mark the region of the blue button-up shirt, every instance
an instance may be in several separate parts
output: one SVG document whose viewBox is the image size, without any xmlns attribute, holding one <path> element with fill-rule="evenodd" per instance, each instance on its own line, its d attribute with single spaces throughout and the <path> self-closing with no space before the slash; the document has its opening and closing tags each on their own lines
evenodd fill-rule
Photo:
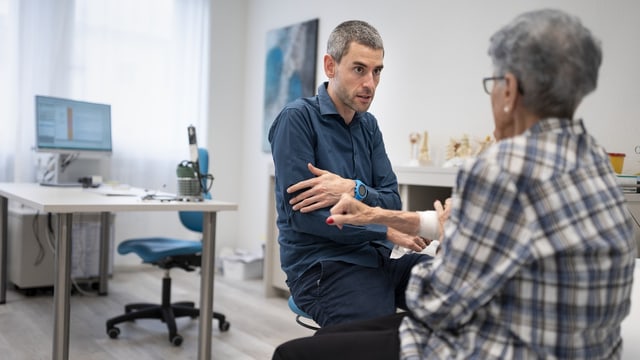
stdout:
<svg viewBox="0 0 640 360">
<path fill-rule="evenodd" d="M 314 176 L 307 168 L 308 163 L 348 179 L 359 179 L 367 186 L 368 194 L 364 200 L 368 205 L 394 209 L 401 209 L 397 180 L 386 152 L 382 136 L 375 117 L 369 113 L 357 113 L 348 126 L 337 110 L 327 92 L 327 82 L 318 88 L 318 95 L 293 101 L 284 108 L 272 124 L 269 134 L 275 170 L 275 196 L 277 210 L 281 264 L 289 282 L 296 279 L 311 266 L 321 260 L 335 260 L 372 267 L 378 266 L 378 255 L 371 243 L 376 242 L 391 246 L 386 237 L 386 227 L 379 225 L 357 226 L 345 226 L 342 230 L 328 225 L 324 222 L 329 214 L 329 207 L 309 213 L 294 212 L 288 202 L 295 194 L 287 194 L 286 190 L 289 186 Z"/>
</svg>

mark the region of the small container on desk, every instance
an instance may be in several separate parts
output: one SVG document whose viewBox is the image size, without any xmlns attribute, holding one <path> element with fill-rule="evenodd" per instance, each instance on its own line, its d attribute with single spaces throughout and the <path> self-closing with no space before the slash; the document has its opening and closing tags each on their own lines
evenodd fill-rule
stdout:
<svg viewBox="0 0 640 360">
<path fill-rule="evenodd" d="M 621 174 L 623 169 L 624 161 L 626 154 L 622 153 L 608 153 L 610 161 L 614 170 L 617 174 Z"/>
</svg>

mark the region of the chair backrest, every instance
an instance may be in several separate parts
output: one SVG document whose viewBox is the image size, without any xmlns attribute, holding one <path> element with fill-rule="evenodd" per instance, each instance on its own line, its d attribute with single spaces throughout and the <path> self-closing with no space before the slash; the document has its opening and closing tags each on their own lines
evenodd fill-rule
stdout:
<svg viewBox="0 0 640 360">
<path fill-rule="evenodd" d="M 195 232 L 202 232 L 203 228 L 203 216 L 202 212 L 186 211 L 180 211 L 179 216 L 181 223 L 188 229 Z M 198 158 L 200 173 L 205 175 L 208 174 L 209 161 L 209 157 L 208 150 L 204 148 L 198 148 Z M 203 179 L 203 188 L 205 192 L 203 196 L 207 199 L 211 199 L 211 194 L 208 192 L 206 192 L 206 179 Z"/>
</svg>

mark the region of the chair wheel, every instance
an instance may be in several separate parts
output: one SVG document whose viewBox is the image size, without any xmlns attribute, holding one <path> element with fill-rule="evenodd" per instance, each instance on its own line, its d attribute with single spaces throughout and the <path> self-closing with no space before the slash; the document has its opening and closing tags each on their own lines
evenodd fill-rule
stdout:
<svg viewBox="0 0 640 360">
<path fill-rule="evenodd" d="M 176 347 L 181 345 L 183 341 L 183 337 L 180 335 L 176 334 L 175 336 L 170 339 L 170 342 Z"/>
<path fill-rule="evenodd" d="M 115 339 L 119 337 L 120 332 L 119 328 L 115 327 L 107 329 L 107 333 L 108 335 L 111 339 Z"/>
<path fill-rule="evenodd" d="M 230 323 L 226 321 L 222 321 L 220 322 L 219 323 L 219 329 L 221 332 L 225 332 L 229 330 L 230 326 Z"/>
</svg>

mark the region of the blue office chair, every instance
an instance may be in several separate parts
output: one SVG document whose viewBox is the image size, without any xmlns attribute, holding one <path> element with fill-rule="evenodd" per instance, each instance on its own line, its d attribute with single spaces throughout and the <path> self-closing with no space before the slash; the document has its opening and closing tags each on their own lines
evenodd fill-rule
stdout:
<svg viewBox="0 0 640 360">
<path fill-rule="evenodd" d="M 292 296 L 289 296 L 288 301 L 288 305 L 290 309 L 296 316 L 296 322 L 300 325 L 308 329 L 314 330 L 318 330 L 320 327 L 314 325 L 308 322 L 313 321 L 312 317 L 297 306 Z M 307 319 L 304 321 L 301 319 Z"/>
<path fill-rule="evenodd" d="M 142 303 L 134 303 L 125 305 L 125 314 L 109 319 L 106 323 L 107 333 L 112 340 L 119 336 L 120 330 L 114 325 L 127 321 L 133 321 L 137 319 L 159 319 L 166 323 L 169 333 L 169 341 L 176 346 L 180 346 L 184 340 L 177 332 L 175 318 L 187 316 L 193 318 L 199 317 L 199 309 L 195 307 L 194 302 L 187 301 L 171 303 L 171 279 L 169 275 L 170 268 L 178 267 L 186 271 L 192 271 L 201 265 L 202 241 L 195 241 L 163 237 L 151 237 L 145 238 L 130 239 L 120 243 L 117 250 L 119 254 L 134 253 L 140 257 L 144 263 L 148 263 L 166 270 L 162 283 L 162 299 L 160 304 Z M 182 224 L 187 228 L 196 232 L 202 233 L 203 217 L 201 212 L 180 211 L 179 217 Z M 208 153 L 206 149 L 198 148 L 200 171 L 203 175 L 208 173 Z M 230 324 L 222 313 L 213 312 L 213 317 L 218 320 L 220 331 L 228 331 Z M 210 194 L 205 190 L 205 197 L 210 199 Z M 203 189 L 207 188 L 205 183 Z"/>
</svg>

